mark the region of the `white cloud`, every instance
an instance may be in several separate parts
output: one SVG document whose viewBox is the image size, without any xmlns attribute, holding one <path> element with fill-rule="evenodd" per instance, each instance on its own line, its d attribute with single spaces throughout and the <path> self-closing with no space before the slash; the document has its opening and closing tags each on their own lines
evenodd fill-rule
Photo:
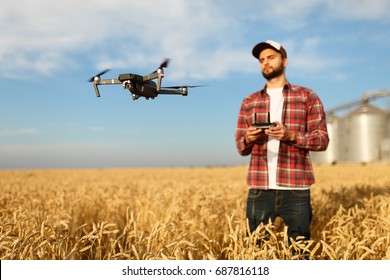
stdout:
<svg viewBox="0 0 390 280">
<path fill-rule="evenodd" d="M 299 42 L 287 41 L 285 45 L 289 51 L 288 55 L 289 59 L 289 63 L 288 70 L 290 74 L 289 75 L 293 74 L 294 76 L 298 76 L 302 77 L 307 76 L 307 73 L 316 74 L 321 73 L 325 69 L 327 69 L 327 73 L 323 73 L 323 75 L 330 75 L 335 78 L 340 79 L 346 78 L 341 73 L 332 71 L 345 63 L 344 59 L 330 59 L 320 53 L 321 45 L 327 45 L 323 38 L 315 37 L 311 37 Z"/>
<path fill-rule="evenodd" d="M 296 30 L 308 25 L 310 14 L 319 14 L 329 18 L 356 20 L 387 20 L 387 12 L 390 7 L 389 0 L 298 0 L 294 1 L 282 0 L 277 2 L 252 0 L 243 2 L 238 0 L 216 1 L 210 0 L 188 1 L 183 0 L 149 1 L 104 0 L 86 1 L 73 0 L 63 1 L 41 0 L 23 0 L 16 5 L 12 0 L 3 0 L 0 4 L 0 25 L 4 27 L 0 31 L 0 76 L 13 77 L 23 74 L 35 75 L 34 73 L 47 75 L 62 68 L 82 67 L 79 57 L 84 57 L 91 64 L 100 69 L 107 68 L 128 69 L 130 65 L 141 65 L 145 71 L 152 68 L 164 57 L 173 58 L 172 65 L 173 69 L 170 73 L 172 78 L 221 78 L 235 71 L 257 71 L 249 67 L 251 58 L 245 40 L 251 31 L 248 25 L 255 23 L 266 30 L 275 25 L 288 30 Z M 77 54 L 77 59 L 72 54 Z"/>
<path fill-rule="evenodd" d="M 311 14 L 315 14 L 318 16 L 340 20 L 364 21 L 367 20 L 389 20 L 388 15 L 390 8 L 390 1 L 386 0 L 293 0 L 266 1 L 252 0 L 247 0 L 244 5 L 240 5 L 236 8 L 240 11 L 240 13 L 253 20 L 260 20 L 265 19 L 283 27 L 289 29 L 299 28 L 306 25 Z M 237 1 L 230 0 L 229 3 Z"/>
<path fill-rule="evenodd" d="M 386 0 L 323 0 L 325 5 L 329 8 L 329 16 L 341 19 L 348 20 L 382 20 L 389 21 L 390 1 Z"/>
<path fill-rule="evenodd" d="M 115 67 L 128 67 L 129 63 L 134 64 L 146 64 L 145 68 L 156 63 L 164 57 L 174 57 L 179 69 L 186 65 L 191 63 L 192 73 L 199 75 L 200 69 L 197 65 L 197 61 L 215 57 L 221 45 L 227 48 L 227 54 L 231 56 L 236 54 L 234 47 L 225 36 L 226 31 L 234 27 L 234 20 L 224 15 L 224 11 L 215 6 L 212 1 L 201 1 L 191 2 L 180 0 L 173 0 L 161 2 L 144 1 L 140 2 L 118 0 L 109 2 L 109 6 L 107 1 L 79 1 L 73 0 L 58 2 L 47 0 L 25 0 L 23 5 L 16 5 L 10 1 L 3 1 L 0 7 L 3 15 L 0 20 L 1 25 L 8 28 L 0 30 L 0 36 L 2 43 L 0 47 L 0 74 L 8 76 L 15 76 L 22 72 L 28 71 L 46 74 L 57 68 L 63 67 L 64 63 L 71 65 L 78 63 L 72 60 L 71 53 L 83 53 L 95 61 L 97 67 L 108 65 Z M 225 72 L 232 68 L 225 68 Z M 189 69 L 183 69 L 189 73 Z"/>
<path fill-rule="evenodd" d="M 268 1 L 249 0 L 251 1 L 245 1 L 245 5 L 241 5 L 237 8 L 241 10 L 240 12 L 244 17 L 248 17 L 252 21 L 265 23 L 269 26 L 279 27 L 285 30 L 295 30 L 306 26 L 308 23 L 307 16 L 320 5 L 323 0 L 296 0 L 292 1 L 290 0 Z"/>
</svg>

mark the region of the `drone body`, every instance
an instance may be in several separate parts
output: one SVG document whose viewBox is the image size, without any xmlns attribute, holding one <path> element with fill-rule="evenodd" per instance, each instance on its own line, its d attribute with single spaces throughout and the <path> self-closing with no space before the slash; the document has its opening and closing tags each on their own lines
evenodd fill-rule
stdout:
<svg viewBox="0 0 390 280">
<path fill-rule="evenodd" d="M 100 93 L 98 87 L 100 85 L 107 85 L 122 84 L 124 88 L 130 91 L 132 95 L 133 100 L 136 100 L 141 97 L 145 97 L 147 99 L 153 99 L 160 94 L 172 94 L 186 96 L 188 95 L 188 88 L 195 87 L 199 86 L 181 86 L 161 87 L 162 79 L 164 76 L 164 72 L 163 68 L 167 68 L 169 61 L 167 58 L 160 66 L 157 70 L 147 75 L 143 76 L 136 74 L 130 73 L 120 74 L 117 78 L 111 79 L 101 79 L 101 76 L 110 70 L 106 70 L 91 78 L 89 81 L 93 83 L 94 89 L 97 97 L 100 97 Z M 157 79 L 157 83 L 152 80 Z"/>
</svg>

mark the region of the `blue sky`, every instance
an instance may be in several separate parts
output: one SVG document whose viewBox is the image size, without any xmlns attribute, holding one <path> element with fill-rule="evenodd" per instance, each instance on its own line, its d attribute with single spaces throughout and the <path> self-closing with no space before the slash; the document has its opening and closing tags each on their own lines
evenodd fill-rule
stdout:
<svg viewBox="0 0 390 280">
<path fill-rule="evenodd" d="M 78 168 L 236 165 L 248 163 L 249 158 L 239 156 L 236 150 L 234 136 L 238 111 L 243 97 L 264 86 L 258 63 L 251 55 L 251 49 L 257 42 L 272 39 L 283 44 L 288 54 L 287 76 L 290 82 L 312 88 L 321 97 L 326 110 L 359 98 L 368 90 L 389 89 L 390 41 L 390 0 L 288 0 L 272 1 L 252 0 L 144 1 L 110 0 L 82 1 L 22 0 L 15 6 L 15 1 L 1 0 L 0 7 L 0 169 L 29 168 Z M 121 73 L 136 73 L 144 75 L 155 70 L 165 57 L 172 60 L 165 72 L 164 85 L 207 84 L 208 87 L 192 89 L 187 97 L 177 96 L 159 96 L 153 100 L 132 100 L 130 94 L 119 85 L 101 87 L 101 98 L 96 98 L 92 85 L 86 82 L 91 76 L 107 68 L 113 69 L 103 78 L 115 78 Z M 390 102 L 383 100 L 377 105 L 389 107 Z"/>
</svg>

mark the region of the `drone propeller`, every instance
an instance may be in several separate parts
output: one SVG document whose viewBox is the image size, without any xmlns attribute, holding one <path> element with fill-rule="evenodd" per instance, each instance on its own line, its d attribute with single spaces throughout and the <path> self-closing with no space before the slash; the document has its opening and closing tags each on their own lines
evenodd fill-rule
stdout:
<svg viewBox="0 0 390 280">
<path fill-rule="evenodd" d="M 89 79 L 88 82 L 93 82 L 96 77 L 98 78 L 102 75 L 103 75 L 109 71 L 111 70 L 109 69 L 107 69 L 94 76 Z"/>
<path fill-rule="evenodd" d="M 170 59 L 166 58 L 163 62 L 163 64 L 162 62 L 159 68 L 164 68 L 168 67 L 168 66 Z"/>
<path fill-rule="evenodd" d="M 155 73 L 159 70 L 157 69 L 167 68 L 169 63 L 170 59 L 168 59 L 168 58 L 164 60 L 160 65 L 153 73 Z"/>
</svg>

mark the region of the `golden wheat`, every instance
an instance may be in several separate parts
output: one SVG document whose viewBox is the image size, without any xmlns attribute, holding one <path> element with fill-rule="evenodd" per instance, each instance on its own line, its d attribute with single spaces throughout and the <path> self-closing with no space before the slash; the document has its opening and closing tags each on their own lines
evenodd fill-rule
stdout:
<svg viewBox="0 0 390 280">
<path fill-rule="evenodd" d="M 385 164 L 359 165 L 314 166 L 318 183 L 312 188 L 313 221 L 312 226 L 312 239 L 308 241 L 298 239 L 288 244 L 286 228 L 280 219 L 274 224 L 261 225 L 254 233 L 249 234 L 245 218 L 245 203 L 247 192 L 245 181 L 247 167 L 170 168 L 71 170 L 18 170 L 0 171 L 0 258 L 17 260 L 34 259 L 55 260 L 76 259 L 94 259 L 98 260 L 125 259 L 141 260 L 178 259 L 192 260 L 213 259 L 243 260 L 248 259 L 376 259 L 390 259 L 390 166 Z"/>
</svg>

